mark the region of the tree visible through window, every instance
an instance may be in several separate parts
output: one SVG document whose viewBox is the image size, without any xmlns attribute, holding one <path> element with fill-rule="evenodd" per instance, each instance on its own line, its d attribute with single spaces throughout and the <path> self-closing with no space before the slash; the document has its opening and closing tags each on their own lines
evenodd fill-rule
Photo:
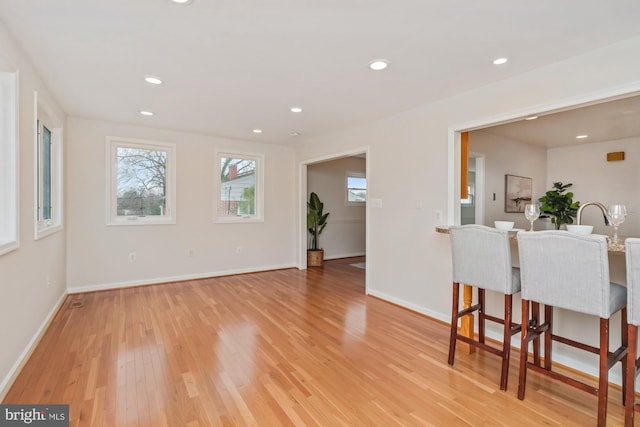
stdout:
<svg viewBox="0 0 640 427">
<path fill-rule="evenodd" d="M 117 216 L 146 216 L 150 215 L 163 216 L 166 210 L 166 179 L 167 155 L 166 151 L 126 147 L 117 147 Z"/>
<path fill-rule="evenodd" d="M 108 183 L 109 187 L 108 202 L 108 222 L 112 225 L 157 224 L 175 224 L 175 144 L 169 143 L 138 140 L 112 137 L 107 137 L 108 169 Z"/>
</svg>

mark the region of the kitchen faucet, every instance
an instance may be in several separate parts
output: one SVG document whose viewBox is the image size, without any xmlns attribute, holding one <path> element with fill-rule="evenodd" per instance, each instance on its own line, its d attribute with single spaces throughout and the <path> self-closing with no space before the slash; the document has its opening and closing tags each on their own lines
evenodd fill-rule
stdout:
<svg viewBox="0 0 640 427">
<path fill-rule="evenodd" d="M 604 219 L 605 225 L 610 225 L 607 214 L 607 209 L 602 203 L 594 201 L 588 201 L 583 204 L 578 208 L 576 216 L 576 221 L 577 225 L 581 225 L 581 220 L 582 210 L 586 207 L 590 205 L 594 205 L 596 206 L 602 211 Z"/>
</svg>

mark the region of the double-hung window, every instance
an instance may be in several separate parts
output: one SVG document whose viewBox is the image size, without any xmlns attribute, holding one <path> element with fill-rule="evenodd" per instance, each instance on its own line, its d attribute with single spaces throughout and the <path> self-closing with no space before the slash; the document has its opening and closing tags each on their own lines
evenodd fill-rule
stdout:
<svg viewBox="0 0 640 427">
<path fill-rule="evenodd" d="M 62 161 L 63 145 L 62 130 L 62 121 L 53 114 L 51 109 L 39 98 L 36 92 L 34 96 L 36 115 L 35 120 L 36 136 L 35 145 L 36 185 L 35 236 L 36 240 L 62 229 L 62 172 L 63 168 Z"/>
<path fill-rule="evenodd" d="M 355 172 L 348 172 L 346 178 L 346 205 L 361 205 L 366 203 L 367 197 L 367 185 L 366 174 Z"/>
<path fill-rule="evenodd" d="M 175 189 L 175 144 L 171 143 L 150 141 L 115 137 L 107 137 L 106 144 L 108 198 L 107 203 L 108 214 L 107 221 L 108 225 L 176 224 L 175 203 L 176 198 Z"/>
<path fill-rule="evenodd" d="M 263 205 L 263 157 L 259 155 L 219 152 L 216 156 L 216 191 L 214 212 L 215 222 L 259 222 L 264 220 Z"/>
</svg>

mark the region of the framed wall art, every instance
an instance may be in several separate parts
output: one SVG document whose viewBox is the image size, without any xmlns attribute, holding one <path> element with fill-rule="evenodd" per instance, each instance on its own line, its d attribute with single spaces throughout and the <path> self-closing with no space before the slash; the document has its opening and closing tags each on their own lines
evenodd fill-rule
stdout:
<svg viewBox="0 0 640 427">
<path fill-rule="evenodd" d="M 532 195 L 532 178 L 512 175 L 505 175 L 505 213 L 523 213 L 526 204 L 531 203 Z"/>
</svg>

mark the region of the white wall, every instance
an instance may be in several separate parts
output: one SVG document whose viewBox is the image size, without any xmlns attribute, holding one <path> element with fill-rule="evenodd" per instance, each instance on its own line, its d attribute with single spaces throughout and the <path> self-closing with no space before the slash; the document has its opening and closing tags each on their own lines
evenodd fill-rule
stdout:
<svg viewBox="0 0 640 427">
<path fill-rule="evenodd" d="M 296 249 L 295 210 L 295 176 L 294 149 L 282 146 L 252 143 L 101 121 L 74 118 L 68 118 L 67 148 L 68 152 L 67 172 L 68 252 L 67 274 L 69 291 L 76 291 L 207 276 L 294 266 Z M 120 226 L 106 226 L 105 198 L 105 139 L 107 135 L 177 143 L 177 225 Z M 264 155 L 265 181 L 265 219 L 264 223 L 230 224 L 213 223 L 214 167 L 215 150 L 227 150 Z M 129 262 L 128 253 L 136 253 L 136 262 Z"/>
<path fill-rule="evenodd" d="M 35 184 L 35 152 L 34 91 L 38 92 L 39 99 L 45 102 L 57 117 L 65 117 L 51 94 L 42 82 L 4 27 L 0 23 L 0 55 L 6 63 L 14 64 L 19 74 L 18 148 L 19 154 L 19 248 L 0 257 L 0 400 L 35 340 L 64 296 L 66 284 L 65 269 L 65 229 L 39 240 L 34 240 Z"/>
<path fill-rule="evenodd" d="M 548 164 L 549 182 L 558 181 L 574 183 L 570 190 L 574 192 L 574 199 L 583 203 L 589 201 L 598 201 L 606 205 L 618 203 L 627 204 L 628 216 L 625 222 L 619 229 L 619 234 L 629 236 L 640 237 L 640 201 L 638 197 L 638 188 L 640 184 L 640 137 L 628 139 L 550 149 L 548 151 Z M 613 227 L 606 227 L 600 210 L 595 207 L 586 207 L 583 212 L 582 219 L 583 224 L 594 225 L 594 233 L 613 235 Z M 607 162 L 606 157 L 607 152 L 625 151 L 625 161 Z"/>
<path fill-rule="evenodd" d="M 366 159 L 358 157 L 348 157 L 339 159 L 308 165 L 307 172 L 307 195 L 312 192 L 316 192 L 324 204 L 324 212 L 330 212 L 327 225 L 320 237 L 320 245 L 325 251 L 325 259 L 339 258 L 353 256 L 364 255 L 366 242 L 366 205 L 347 205 L 345 200 L 346 182 L 346 172 L 353 172 L 366 173 Z"/>
<path fill-rule="evenodd" d="M 470 132 L 469 141 L 469 150 L 475 153 L 481 153 L 485 155 L 485 182 L 484 189 L 485 225 L 493 226 L 495 220 L 515 221 L 515 228 L 530 229 L 530 224 L 523 213 L 505 213 L 504 209 L 505 203 L 505 174 L 514 175 L 532 178 L 532 200 L 536 201 L 545 193 L 547 185 L 546 165 L 547 159 L 547 153 L 546 148 L 532 145 L 508 139 L 491 134 L 489 129 Z M 497 197 L 493 201 L 493 194 Z"/>
<path fill-rule="evenodd" d="M 329 155 L 360 146 L 365 142 L 369 146 L 368 159 L 369 198 L 382 200 L 382 207 L 369 209 L 369 250 L 367 254 L 368 288 L 369 293 L 445 321 L 449 321 L 451 288 L 450 250 L 448 237 L 433 230 L 441 222 L 435 212 L 442 211 L 445 218 L 454 217 L 447 207 L 457 205 L 454 189 L 448 179 L 455 179 L 456 173 L 449 167 L 455 154 L 450 141 L 451 130 L 480 128 L 492 123 L 588 101 L 617 92 L 640 90 L 640 56 L 630 54 L 640 50 L 640 36 L 631 39 L 444 100 L 419 107 L 398 115 L 309 141 L 299 151 L 298 158 L 300 162 Z M 558 347 L 558 360 L 594 374 L 598 369 L 592 362 L 568 357 L 566 352 Z M 583 319 L 559 315 L 564 328 L 585 330 Z M 591 344 L 597 343 L 597 327 L 584 331 Z M 390 159 L 403 159 L 403 169 L 389 167 Z"/>
<path fill-rule="evenodd" d="M 65 230 L 37 241 L 33 241 L 34 183 L 33 93 L 35 89 L 59 115 L 65 116 L 5 30 L 0 25 L 0 51 L 20 68 L 20 102 L 19 121 L 20 149 L 20 249 L 0 257 L 1 296 L 0 301 L 0 395 L 15 372 L 26 351 L 63 296 L 66 284 L 73 291 L 89 288 L 293 265 L 296 245 L 304 241 L 304 230 L 294 229 L 307 188 L 296 188 L 294 150 L 287 148 L 76 118 L 66 121 L 66 213 Z M 454 215 L 447 211 L 456 198 L 447 177 L 451 177 L 451 129 L 472 129 L 489 123 L 588 100 L 616 91 L 640 90 L 640 52 L 640 36 L 574 58 L 385 119 L 308 141 L 298 150 L 297 161 L 301 163 L 367 145 L 369 196 L 378 200 L 381 206 L 369 208 L 368 292 L 448 322 L 451 274 L 448 237 L 433 231 L 441 211 L 446 219 Z M 176 142 L 178 146 L 178 222 L 175 226 L 111 227 L 105 226 L 104 137 L 108 135 Z M 264 153 L 267 198 L 264 224 L 212 224 L 213 152 L 219 148 Z M 582 318 L 557 316 L 563 328 L 586 330 Z M 594 373 L 593 364 L 579 359 L 567 359 L 573 366 Z M 402 159 L 403 168 L 389 167 L 393 159 Z M 138 261 L 129 264 L 127 254 L 136 251 Z M 595 328 L 584 333 L 595 344 Z M 236 254 L 237 245 L 243 247 L 241 254 Z"/>
</svg>

